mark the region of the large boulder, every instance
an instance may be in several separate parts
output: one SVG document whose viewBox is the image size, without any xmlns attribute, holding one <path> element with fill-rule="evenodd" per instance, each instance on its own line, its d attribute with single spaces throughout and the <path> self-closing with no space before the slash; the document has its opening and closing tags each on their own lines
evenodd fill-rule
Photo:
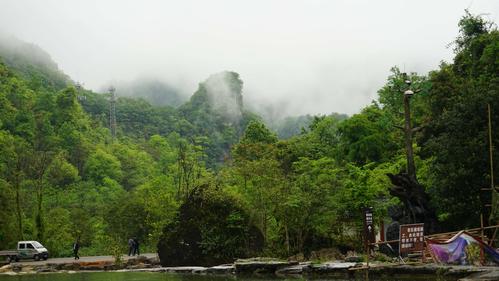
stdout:
<svg viewBox="0 0 499 281">
<path fill-rule="evenodd" d="M 174 222 L 166 225 L 158 243 L 158 254 L 162 266 L 175 266 L 196 265 L 211 266 L 219 264 L 233 262 L 236 258 L 250 256 L 261 251 L 263 236 L 257 228 L 250 224 L 249 216 L 235 198 L 216 188 L 208 185 L 204 185 L 194 189 L 180 207 L 179 212 Z"/>
</svg>

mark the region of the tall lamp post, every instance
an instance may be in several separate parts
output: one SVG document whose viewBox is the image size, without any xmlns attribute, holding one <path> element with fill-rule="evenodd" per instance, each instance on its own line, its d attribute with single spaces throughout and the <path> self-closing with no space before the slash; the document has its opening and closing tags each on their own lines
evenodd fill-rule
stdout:
<svg viewBox="0 0 499 281">
<path fill-rule="evenodd" d="M 404 132 L 405 140 L 406 158 L 407 162 L 406 173 L 400 173 L 395 175 L 390 173 L 387 174 L 393 186 L 389 190 L 391 195 L 400 199 L 403 203 L 407 215 L 403 217 L 414 223 L 425 223 L 425 233 L 434 233 L 437 229 L 438 221 L 434 210 L 429 201 L 429 197 L 424 188 L 417 180 L 412 141 L 414 133 L 422 128 L 421 126 L 413 128 L 411 123 L 410 106 L 410 100 L 413 95 L 421 91 L 421 89 L 414 89 L 411 81 L 407 78 L 407 74 L 403 73 L 402 76 L 406 85 L 404 90 L 399 88 L 403 95 L 404 113 L 404 126 L 395 126 Z"/>
<path fill-rule="evenodd" d="M 414 130 L 411 125 L 410 104 L 410 99 L 414 94 L 415 92 L 411 90 L 411 86 L 412 82 L 407 78 L 407 74 L 403 72 L 404 82 L 409 88 L 403 92 L 404 96 L 403 100 L 404 104 L 404 127 L 405 141 L 407 164 L 407 174 L 411 179 L 416 180 L 416 172 L 414 160 L 414 156 L 412 143 L 412 138 Z"/>
</svg>

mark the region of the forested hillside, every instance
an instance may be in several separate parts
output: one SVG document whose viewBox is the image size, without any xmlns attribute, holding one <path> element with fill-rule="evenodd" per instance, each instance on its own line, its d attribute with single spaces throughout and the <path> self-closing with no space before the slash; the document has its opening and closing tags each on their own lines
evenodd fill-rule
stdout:
<svg viewBox="0 0 499 281">
<path fill-rule="evenodd" d="M 0 52 L 3 61 L 16 71 L 18 76 L 24 79 L 26 84 L 32 89 L 42 90 L 45 89 L 53 91 L 59 90 L 71 83 L 70 78 L 59 70 L 57 64 L 51 59 L 50 55 L 36 45 L 24 42 L 12 36 L 9 36 L 0 32 Z"/>
<path fill-rule="evenodd" d="M 395 66 L 375 101 L 350 118 L 342 115 L 310 116 L 284 120 L 278 136 L 255 114 L 245 109 L 243 97 L 243 78 L 236 72 L 221 72 L 208 77 L 185 103 L 178 106 L 156 106 L 141 98 L 119 97 L 116 104 L 117 138 L 112 138 L 109 129 L 109 96 L 78 87 L 51 63 L 37 64 L 30 54 L 1 50 L 0 59 L 0 244 L 2 248 L 12 248 L 19 239 L 31 239 L 41 241 L 53 256 L 70 255 L 72 243 L 76 237 L 81 237 L 82 255 L 111 253 L 113 247 L 125 246 L 128 238 L 137 236 L 147 250 L 154 251 L 161 237 L 160 251 L 169 250 L 180 241 L 192 241 L 193 253 L 208 255 L 218 262 L 236 257 L 260 254 L 286 256 L 326 247 L 359 248 L 360 242 L 362 207 L 373 206 L 377 223 L 401 202 L 389 194 L 390 181 L 386 173 L 396 174 L 406 169 L 403 132 L 397 128 L 403 124 L 402 104 L 405 75 Z M 415 132 L 416 175 L 428 194 L 443 230 L 478 226 L 481 212 L 493 221 L 497 221 L 497 201 L 491 211 L 482 206 L 492 199 L 479 190 L 490 185 L 488 148 L 487 105 L 492 107 L 493 143 L 498 148 L 499 108 L 499 33 L 495 25 L 467 13 L 459 23 L 459 35 L 454 44 L 455 56 L 453 62 L 443 62 L 439 68 L 425 75 L 411 73 L 407 76 L 418 90 L 410 100 Z"/>
</svg>

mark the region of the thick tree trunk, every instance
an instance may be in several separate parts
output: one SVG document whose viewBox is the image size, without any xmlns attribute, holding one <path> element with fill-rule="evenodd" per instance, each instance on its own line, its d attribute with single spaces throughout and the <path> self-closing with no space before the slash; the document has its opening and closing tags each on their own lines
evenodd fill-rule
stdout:
<svg viewBox="0 0 499 281">
<path fill-rule="evenodd" d="M 44 235 L 43 214 L 43 207 L 42 209 L 43 203 L 43 181 L 44 180 L 40 179 L 37 185 L 37 200 L 38 198 L 37 207 L 37 214 L 35 219 L 35 223 L 37 231 L 37 237 L 38 241 L 43 241 Z"/>
<path fill-rule="evenodd" d="M 407 173 L 412 179 L 416 180 L 416 171 L 414 162 L 414 158 L 412 142 L 412 129 L 410 111 L 410 96 L 404 94 L 404 112 L 405 120 L 404 124 L 405 142 L 406 153 L 407 163 Z"/>
<path fill-rule="evenodd" d="M 15 187 L 16 193 L 16 212 L 18 227 L 19 238 L 20 240 L 24 240 L 23 235 L 23 231 L 22 214 L 21 209 L 20 190 L 20 182 L 19 175 L 16 175 Z"/>
<path fill-rule="evenodd" d="M 37 211 L 35 219 L 35 224 L 37 232 L 37 239 L 43 240 L 44 236 L 43 210 L 43 201 L 44 183 L 43 179 L 52 159 L 52 153 L 48 151 L 40 151 L 39 154 L 39 159 L 37 170 L 36 180 L 35 184 L 37 195 Z"/>
<path fill-rule="evenodd" d="M 410 107 L 410 95 L 404 94 L 404 127 L 405 141 L 406 159 L 407 163 L 406 168 L 406 173 L 400 173 L 396 175 L 391 174 L 387 174 L 393 185 L 389 191 L 391 195 L 399 198 L 402 203 L 403 201 L 405 212 L 405 216 L 398 218 L 392 218 L 393 220 L 397 220 L 403 223 L 425 223 L 425 231 L 429 233 L 436 231 L 437 225 L 437 220 L 435 212 L 430 206 L 429 201 L 430 200 L 429 196 L 424 189 L 419 183 L 416 176 L 416 170 L 414 161 L 413 142 L 413 130 L 411 122 Z"/>
<path fill-rule="evenodd" d="M 387 174 L 393 185 L 389 190 L 390 194 L 395 197 L 399 198 L 401 202 L 403 202 L 405 210 L 405 217 L 396 219 L 392 217 L 392 219 L 400 221 L 404 223 L 425 223 L 425 233 L 432 233 L 437 231 L 437 220 L 435 211 L 430 205 L 430 198 L 424 189 L 424 187 L 419 184 L 417 180 L 406 173 L 400 173 L 398 174 Z"/>
</svg>

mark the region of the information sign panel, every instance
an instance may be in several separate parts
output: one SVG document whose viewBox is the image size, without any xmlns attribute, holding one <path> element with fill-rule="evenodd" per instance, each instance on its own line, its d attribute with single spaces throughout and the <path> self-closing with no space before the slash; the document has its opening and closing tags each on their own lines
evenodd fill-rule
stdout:
<svg viewBox="0 0 499 281">
<path fill-rule="evenodd" d="M 365 208 L 364 211 L 364 236 L 366 248 L 368 244 L 376 242 L 375 241 L 374 223 L 373 214 L 373 208 Z"/>
<path fill-rule="evenodd" d="M 418 224 L 410 224 L 400 225 L 399 238 L 399 250 L 400 254 L 405 253 L 420 252 L 424 250 L 424 226 L 423 222 Z"/>
</svg>

